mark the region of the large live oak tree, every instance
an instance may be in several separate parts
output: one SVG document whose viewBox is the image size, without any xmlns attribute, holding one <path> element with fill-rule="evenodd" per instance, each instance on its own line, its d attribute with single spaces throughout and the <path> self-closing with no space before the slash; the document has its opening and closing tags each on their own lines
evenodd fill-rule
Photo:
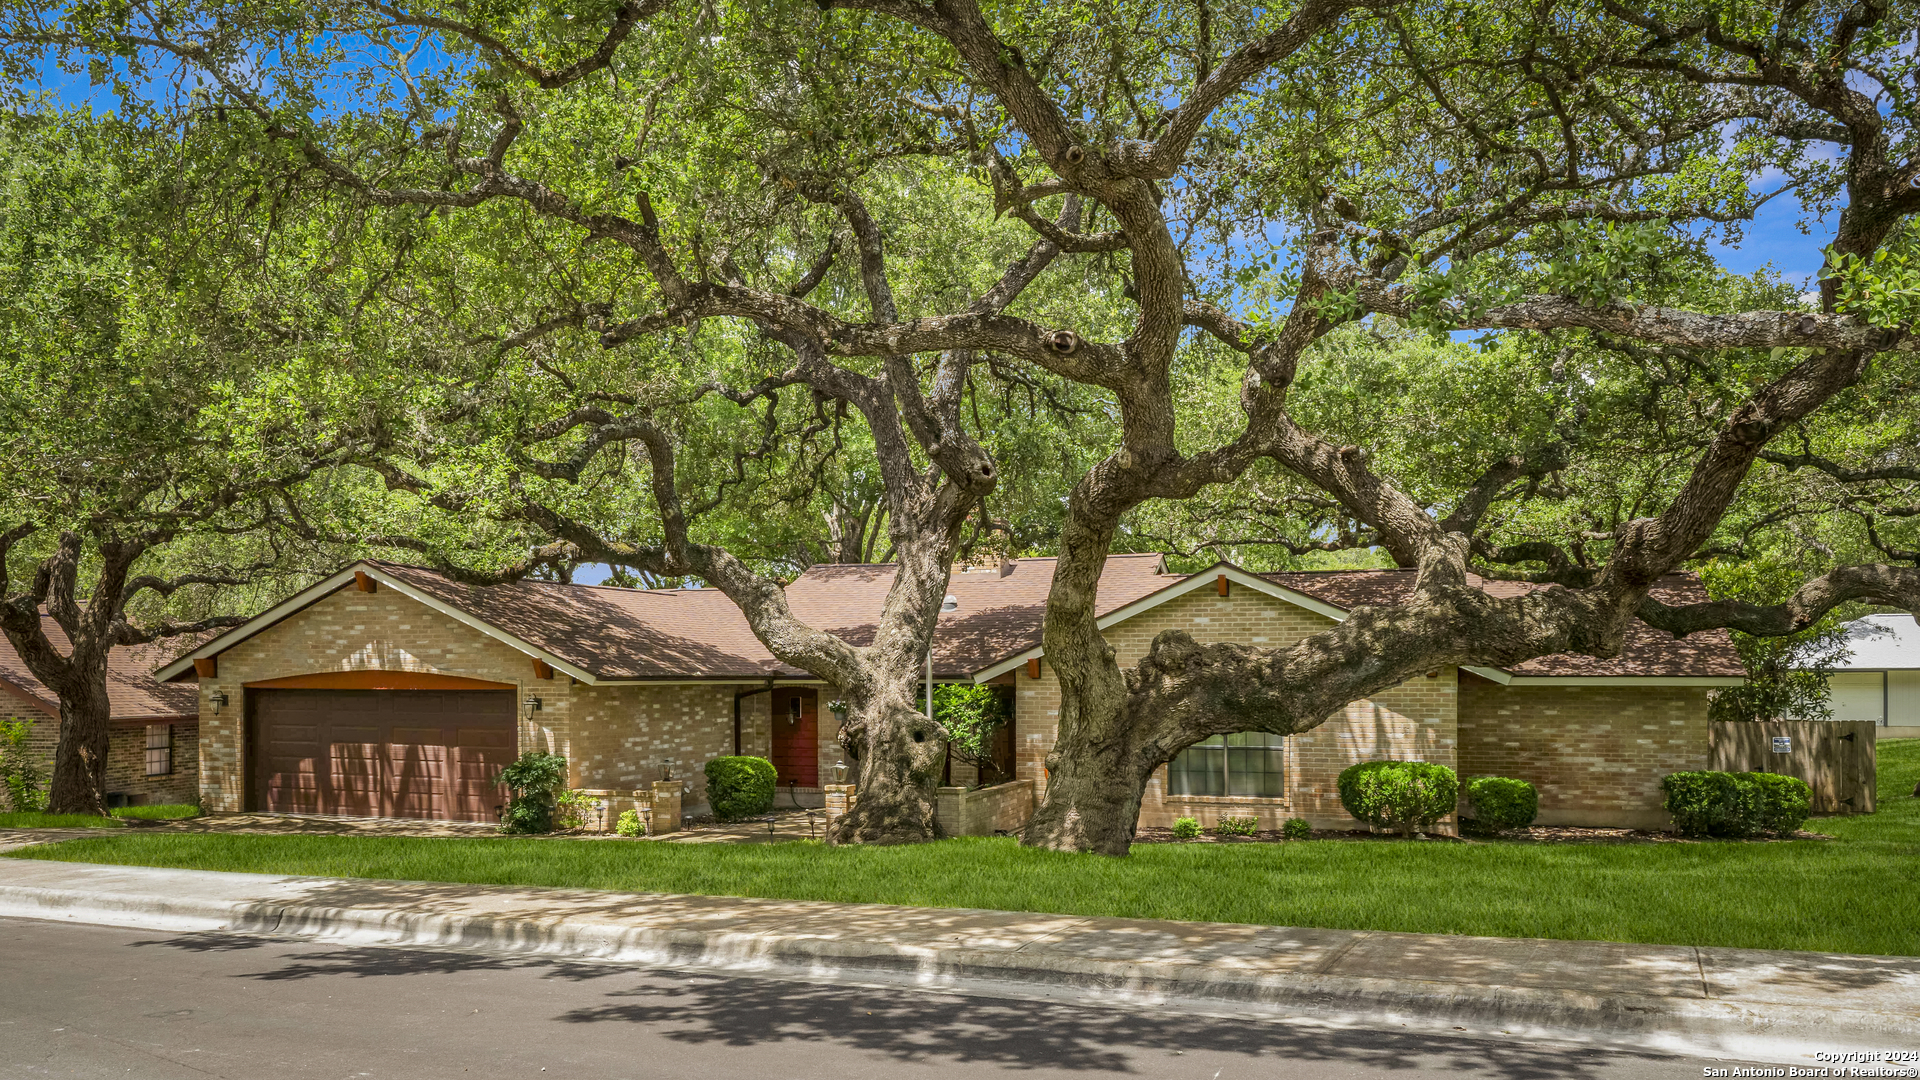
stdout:
<svg viewBox="0 0 1920 1080">
<path fill-rule="evenodd" d="M 547 237 L 550 310 L 527 313 L 525 334 L 585 327 L 607 347 L 655 354 L 710 319 L 746 327 L 789 359 L 761 381 L 710 389 L 744 403 L 792 385 L 859 411 L 872 435 L 900 572 L 872 647 L 857 648 L 794 619 L 777 584 L 690 525 L 673 435 L 637 397 L 583 405 L 521 443 L 572 437 L 575 456 L 525 468 L 561 479 L 609 444 L 644 446 L 658 534 L 637 542 L 608 537 L 533 497 L 506 507 L 587 556 L 714 582 L 739 604 L 770 651 L 848 690 L 866 793 L 839 840 L 926 837 L 935 739 L 913 706 L 913 682 L 967 515 L 998 479 L 960 405 L 984 361 L 1015 377 L 1094 392 L 1113 418 L 1113 446 L 1069 490 L 1043 641 L 1063 694 L 1045 801 L 1024 834 L 1036 846 L 1124 853 L 1150 774 L 1193 741 L 1231 730 L 1307 731 L 1343 705 L 1443 664 L 1509 664 L 1560 652 L 1613 656 L 1634 619 L 1681 634 L 1725 626 L 1760 635 L 1794 632 L 1843 601 L 1913 607 L 1920 577 L 1909 556 L 1833 567 L 1783 602 L 1663 606 L 1650 587 L 1713 543 L 1757 461 L 1827 470 L 1842 484 L 1887 480 L 1811 452 L 1769 449 L 1889 359 L 1916 352 L 1909 223 L 1920 206 L 1912 4 L 1603 4 L 1597 7 L 1313 0 L 1288 8 L 1209 4 L 979 6 L 967 0 L 673 6 L 662 0 L 505 10 L 373 1 L 289 8 L 259 4 L 17 8 L 5 33 L 18 47 L 111 57 L 139 75 L 180 64 L 257 129 L 267 167 L 320 176 L 364 205 L 473 214 Z M 1432 498 L 1378 465 L 1399 431 L 1333 439 L 1295 416 L 1294 385 L 1337 326 L 1386 318 L 1431 331 L 1506 331 L 1638 366 L 1740 355 L 1746 388 L 1673 463 L 1675 481 L 1603 532 L 1519 528 L 1498 509 L 1538 497 L 1586 446 L 1576 428 L 1550 426 Z M 1270 466 L 1307 494 L 1329 527 L 1417 571 L 1410 597 L 1278 650 L 1161 636 L 1136 668 L 1122 671 L 1095 623 L 1098 575 L 1122 527 L 1148 505 L 1190 499 Z M 1742 306 L 1738 292 L 1661 279 L 1659 266 L 1702 230 L 1751 218 L 1765 179 L 1815 206 L 1844 204 L 1816 304 Z M 969 183 L 984 237 L 990 212 L 1032 229 L 1031 246 L 984 289 L 921 289 L 905 308 L 889 247 L 920 224 L 900 189 L 962 199 Z M 1191 375 L 1200 364 L 1238 384 L 1230 421 L 1196 413 Z M 835 217 L 859 292 L 814 293 L 839 257 L 820 215 Z M 1503 599 L 1467 585 L 1474 569 L 1554 586 Z M 430 476 L 381 461 L 388 484 L 441 499 Z M 1085 293 L 1074 303 L 1044 292 L 1062 278 Z M 453 59 L 421 62 L 428 41 Z"/>
<path fill-rule="evenodd" d="M 57 697 L 60 715 L 48 807 L 55 813 L 102 813 L 109 737 L 108 661 L 115 650 L 237 624 L 257 590 L 274 592 L 303 568 L 262 526 L 314 474 L 372 446 L 359 401 L 298 337 L 317 329 L 284 299 L 314 279 L 275 260 L 275 233 L 247 188 L 221 180 L 215 155 L 191 152 L 195 133 L 78 115 L 33 112 L 0 122 L 0 177 L 8 198 L 0 217 L 0 551 L 0 627 L 29 670 Z"/>
</svg>

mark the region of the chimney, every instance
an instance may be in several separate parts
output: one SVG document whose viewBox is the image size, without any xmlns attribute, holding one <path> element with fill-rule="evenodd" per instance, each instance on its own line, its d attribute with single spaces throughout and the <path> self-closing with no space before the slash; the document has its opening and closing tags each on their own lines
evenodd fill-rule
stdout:
<svg viewBox="0 0 1920 1080">
<path fill-rule="evenodd" d="M 1003 578 L 1013 573 L 1017 566 L 1012 560 L 1002 557 L 999 567 L 999 576 Z"/>
</svg>

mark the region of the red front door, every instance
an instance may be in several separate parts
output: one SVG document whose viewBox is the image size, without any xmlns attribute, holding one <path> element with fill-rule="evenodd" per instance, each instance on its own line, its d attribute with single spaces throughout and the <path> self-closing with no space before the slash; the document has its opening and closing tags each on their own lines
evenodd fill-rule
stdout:
<svg viewBox="0 0 1920 1080">
<path fill-rule="evenodd" d="M 779 786 L 818 787 L 818 693 L 814 688 L 780 687 L 772 690 L 772 758 Z"/>
</svg>

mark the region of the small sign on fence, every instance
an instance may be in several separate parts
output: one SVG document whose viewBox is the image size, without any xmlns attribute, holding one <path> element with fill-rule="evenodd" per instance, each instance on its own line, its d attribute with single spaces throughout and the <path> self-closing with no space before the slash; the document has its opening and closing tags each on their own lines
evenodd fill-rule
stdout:
<svg viewBox="0 0 1920 1080">
<path fill-rule="evenodd" d="M 1771 741 L 1772 743 L 1772 751 L 1775 753 L 1788 753 L 1792 752 L 1792 736 L 1774 736 Z"/>
</svg>

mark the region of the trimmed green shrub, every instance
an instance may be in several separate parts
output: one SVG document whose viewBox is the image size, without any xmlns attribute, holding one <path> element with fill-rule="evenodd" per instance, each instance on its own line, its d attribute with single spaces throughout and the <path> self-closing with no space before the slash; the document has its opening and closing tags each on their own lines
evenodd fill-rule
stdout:
<svg viewBox="0 0 1920 1080">
<path fill-rule="evenodd" d="M 704 769 L 708 784 L 708 798 L 715 817 L 722 821 L 733 821 L 768 812 L 772 808 L 776 783 L 776 769 L 768 759 L 750 756 L 722 756 L 708 761 Z"/>
<path fill-rule="evenodd" d="M 1762 806 L 1759 824 L 1762 829 L 1780 835 L 1786 835 L 1798 830 L 1806 821 L 1811 811 L 1811 790 L 1809 785 L 1799 778 L 1768 773 L 1750 773 L 1745 775 L 1758 785 L 1762 794 Z"/>
<path fill-rule="evenodd" d="M 1523 780 L 1500 777 L 1478 777 L 1467 783 L 1468 798 L 1476 820 L 1484 827 L 1500 830 L 1524 828 L 1533 822 L 1538 812 L 1538 796 L 1534 786 Z"/>
<path fill-rule="evenodd" d="M 1342 771 L 1337 784 L 1341 802 L 1349 814 L 1377 828 L 1395 828 L 1408 835 L 1424 831 L 1426 826 L 1454 811 L 1458 795 L 1458 779 L 1451 768 L 1433 763 L 1406 761 L 1379 761 L 1356 764 Z"/>
<path fill-rule="evenodd" d="M 567 760 L 562 756 L 530 750 L 502 771 L 500 783 L 512 790 L 513 795 L 501 818 L 503 832 L 521 834 L 553 832 L 558 793 L 565 788 L 567 780 Z"/>
<path fill-rule="evenodd" d="M 1662 780 L 1665 807 L 1671 815 L 1675 831 L 1681 835 L 1734 837 L 1749 835 L 1759 829 L 1759 792 L 1757 786 L 1742 781 L 1739 773 L 1686 771 L 1669 774 Z"/>
<path fill-rule="evenodd" d="M 1180 817 L 1175 820 L 1172 827 L 1172 832 L 1175 838 L 1181 840 L 1192 840 L 1198 838 L 1202 831 L 1197 819 L 1191 817 Z"/>
<path fill-rule="evenodd" d="M 624 837 L 636 837 L 642 835 L 642 824 L 637 810 L 629 809 L 621 813 L 618 818 L 614 830 L 617 835 Z"/>
<path fill-rule="evenodd" d="M 1238 836 L 1254 836 L 1258 830 L 1258 819 L 1251 816 L 1242 817 L 1222 817 L 1216 824 L 1214 831 L 1216 835 L 1221 837 Z"/>
<path fill-rule="evenodd" d="M 1787 834 L 1799 828 L 1810 814 L 1811 794 L 1808 784 L 1796 778 L 1765 773 L 1678 772 L 1664 777 L 1665 805 L 1672 816 L 1675 831 L 1683 835 L 1737 838 L 1764 832 Z"/>
<path fill-rule="evenodd" d="M 1311 839 L 1313 830 L 1310 822 L 1302 818 L 1291 818 L 1284 821 L 1281 832 L 1284 838 L 1288 840 L 1304 840 Z"/>
</svg>

